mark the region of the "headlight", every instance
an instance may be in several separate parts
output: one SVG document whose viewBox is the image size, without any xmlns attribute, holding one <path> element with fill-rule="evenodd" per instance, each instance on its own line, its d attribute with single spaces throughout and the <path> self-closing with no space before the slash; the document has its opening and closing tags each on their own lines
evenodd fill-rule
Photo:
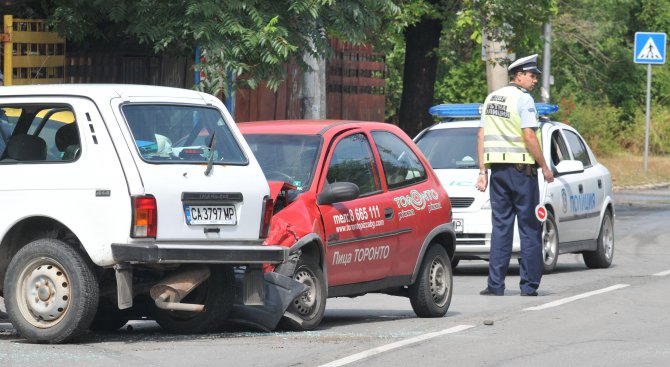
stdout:
<svg viewBox="0 0 670 367">
<path fill-rule="evenodd" d="M 491 209 L 490 200 L 491 199 L 487 199 L 485 203 L 481 208 L 482 209 Z"/>
</svg>

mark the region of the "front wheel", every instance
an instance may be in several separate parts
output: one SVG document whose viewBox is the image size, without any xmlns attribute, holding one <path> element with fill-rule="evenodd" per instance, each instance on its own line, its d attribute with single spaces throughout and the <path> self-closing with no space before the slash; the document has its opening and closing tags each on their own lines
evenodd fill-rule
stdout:
<svg viewBox="0 0 670 367">
<path fill-rule="evenodd" d="M 59 240 L 53 239 L 38 239 L 21 248 L 12 259 L 8 266 L 4 283 L 5 304 L 10 320 L 20 335 L 32 342 L 45 343 L 62 343 L 82 335 L 88 330 L 97 310 L 99 287 L 92 265 L 78 250 Z"/>
<path fill-rule="evenodd" d="M 202 312 L 173 311 L 155 308 L 155 319 L 162 329 L 169 333 L 180 334 L 195 334 L 212 332 L 222 327 L 227 320 L 232 310 L 234 297 L 234 273 L 232 267 L 225 265 L 210 266 L 210 277 L 197 287 L 183 299 L 181 303 L 202 304 L 206 307 Z"/>
<path fill-rule="evenodd" d="M 409 287 L 409 298 L 413 309 L 418 317 L 441 317 L 445 315 L 450 305 L 452 294 L 453 283 L 451 263 L 445 250 L 441 245 L 433 244 L 428 250 L 424 256 L 417 280 L 414 284 Z"/>
<path fill-rule="evenodd" d="M 559 241 L 558 232 L 554 216 L 554 215 L 549 211 L 546 219 L 542 226 L 542 240 L 543 266 L 545 275 L 555 270 L 558 258 L 558 251 Z"/>
<path fill-rule="evenodd" d="M 281 327 L 285 329 L 297 331 L 305 331 L 314 329 L 319 325 L 324 316 L 327 294 L 325 278 L 321 269 L 318 265 L 316 261 L 309 257 L 304 255 L 299 259 L 293 279 L 308 286 L 308 289 L 295 299 L 289 307 L 287 311 L 288 315 L 284 316 L 281 321 Z"/>
<path fill-rule="evenodd" d="M 613 257 L 614 245 L 613 220 L 610 211 L 606 211 L 602 221 L 600 232 L 597 241 L 597 249 L 594 251 L 584 252 L 583 257 L 585 264 L 590 268 L 607 268 L 611 265 Z"/>
</svg>

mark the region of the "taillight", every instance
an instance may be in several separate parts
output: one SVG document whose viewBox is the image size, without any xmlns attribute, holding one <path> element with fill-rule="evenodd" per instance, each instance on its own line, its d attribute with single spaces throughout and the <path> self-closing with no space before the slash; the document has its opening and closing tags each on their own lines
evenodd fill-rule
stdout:
<svg viewBox="0 0 670 367">
<path fill-rule="evenodd" d="M 151 196 L 143 196 L 141 197 L 133 197 L 132 201 L 133 205 L 133 223 L 131 233 L 131 237 L 138 238 L 155 238 L 157 233 L 157 208 L 156 199 Z"/>
<path fill-rule="evenodd" d="M 267 238 L 269 233 L 271 220 L 273 215 L 274 204 L 273 199 L 267 196 L 264 198 L 263 209 L 263 213 L 259 236 L 261 238 Z"/>
</svg>

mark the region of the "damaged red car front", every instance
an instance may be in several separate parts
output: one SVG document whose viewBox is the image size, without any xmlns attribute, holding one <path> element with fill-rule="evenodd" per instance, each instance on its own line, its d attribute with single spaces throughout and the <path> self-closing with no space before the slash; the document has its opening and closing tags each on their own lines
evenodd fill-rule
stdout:
<svg viewBox="0 0 670 367">
<path fill-rule="evenodd" d="M 376 292 L 408 297 L 416 314 L 421 317 L 443 317 L 447 312 L 452 296 L 452 272 L 450 263 L 454 253 L 455 237 L 451 221 L 451 206 L 447 195 L 426 160 L 408 136 L 394 125 L 384 123 L 322 120 L 316 121 L 297 120 L 242 123 L 238 125 L 270 184 L 271 194 L 274 200 L 274 214 L 266 244 L 290 247 L 290 261 L 275 267 L 266 264 L 266 270 L 290 277 L 306 286 L 306 290 L 293 300 L 281 319 L 284 329 L 309 330 L 318 326 L 323 317 L 327 298 L 343 296 L 351 297 Z"/>
</svg>

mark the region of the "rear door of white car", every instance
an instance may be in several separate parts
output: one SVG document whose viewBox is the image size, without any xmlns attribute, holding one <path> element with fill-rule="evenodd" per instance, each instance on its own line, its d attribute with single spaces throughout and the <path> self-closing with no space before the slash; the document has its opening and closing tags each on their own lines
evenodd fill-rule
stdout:
<svg viewBox="0 0 670 367">
<path fill-rule="evenodd" d="M 223 105 L 194 98 L 182 98 L 162 95 L 160 99 L 137 97 L 112 100 L 112 107 L 119 121 L 127 122 L 121 128 L 129 147 L 142 181 L 143 192 L 132 195 L 149 195 L 155 198 L 158 214 L 156 240 L 161 241 L 197 240 L 208 241 L 233 240 L 257 240 L 259 236 L 264 198 L 269 195 L 269 188 L 261 169 Z"/>
</svg>

